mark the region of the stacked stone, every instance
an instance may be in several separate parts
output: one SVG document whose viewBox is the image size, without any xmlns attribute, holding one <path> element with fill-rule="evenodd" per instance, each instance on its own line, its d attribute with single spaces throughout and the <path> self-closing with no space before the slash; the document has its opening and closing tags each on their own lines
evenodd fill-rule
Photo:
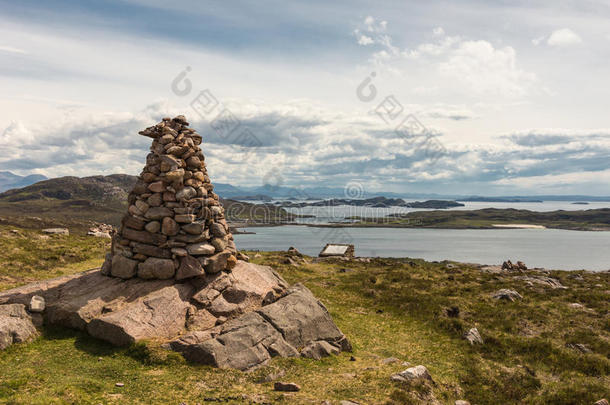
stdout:
<svg viewBox="0 0 610 405">
<path fill-rule="evenodd" d="M 125 279 L 136 277 L 147 279 L 167 279 L 174 278 L 178 280 L 231 270 L 237 262 L 235 245 L 227 224 L 219 198 L 215 193 L 204 163 L 204 156 L 199 146 L 203 139 L 189 125 L 184 116 L 180 115 L 172 119 L 166 117 L 158 124 L 141 131 L 141 135 L 153 138 L 151 150 L 146 159 L 146 165 L 128 198 L 129 208 L 122 221 L 122 225 L 113 238 L 111 252 L 107 257 L 102 269 L 103 273 Z"/>
</svg>

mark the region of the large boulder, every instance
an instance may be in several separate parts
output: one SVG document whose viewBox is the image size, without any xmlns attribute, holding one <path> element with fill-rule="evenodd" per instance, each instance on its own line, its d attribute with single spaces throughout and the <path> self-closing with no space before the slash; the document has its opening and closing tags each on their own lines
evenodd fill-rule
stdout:
<svg viewBox="0 0 610 405">
<path fill-rule="evenodd" d="M 25 305 L 21 304 L 10 304 L 6 305 L 0 305 L 0 351 L 15 343 L 20 343 L 29 341 L 38 335 L 37 331 L 34 324 L 31 316 L 27 313 Z"/>
<path fill-rule="evenodd" d="M 306 357 L 318 358 L 345 350 L 352 350 L 348 340 L 333 322 L 327 310 L 313 295 L 308 289 L 301 284 L 297 284 L 288 290 L 286 295 L 275 302 L 253 312 L 249 312 L 239 318 L 229 321 L 207 335 L 191 333 L 171 343 L 171 347 L 182 352 L 189 361 L 212 365 L 223 368 L 234 368 L 242 370 L 249 370 L 262 365 L 275 356 L 288 357 L 302 355 Z"/>
</svg>

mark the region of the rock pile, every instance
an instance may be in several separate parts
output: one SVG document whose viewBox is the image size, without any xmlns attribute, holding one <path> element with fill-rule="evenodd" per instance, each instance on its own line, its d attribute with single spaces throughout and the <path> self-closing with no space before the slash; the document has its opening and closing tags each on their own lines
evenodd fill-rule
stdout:
<svg viewBox="0 0 610 405">
<path fill-rule="evenodd" d="M 238 255 L 221 206 L 206 171 L 200 147 L 201 137 L 191 130 L 183 115 L 160 123 L 140 133 L 154 139 L 144 170 L 129 197 L 129 208 L 118 231 L 112 236 L 112 247 L 101 270 L 96 270 L 33 283 L 0 293 L 0 350 L 14 343 L 25 342 L 37 334 L 35 326 L 43 324 L 63 326 L 85 331 L 90 335 L 119 346 L 125 346 L 141 340 L 154 340 L 167 349 L 180 352 L 187 360 L 219 367 L 251 370 L 265 364 L 275 356 L 288 357 L 300 356 L 317 359 L 352 349 L 348 339 L 334 323 L 326 307 L 302 284 L 290 286 L 272 268 L 246 262 L 247 256 Z"/>
<path fill-rule="evenodd" d="M 144 168 L 128 198 L 129 207 L 119 230 L 113 238 L 111 252 L 107 256 L 102 270 L 104 274 L 125 279 L 136 277 L 144 279 L 183 279 L 230 270 L 237 263 L 235 245 L 224 216 L 224 211 L 215 193 L 204 163 L 204 156 L 200 148 L 202 137 L 189 127 L 184 116 L 180 115 L 172 119 L 166 117 L 158 124 L 139 132 L 153 140 Z"/>
<path fill-rule="evenodd" d="M 517 262 L 518 263 L 514 264 L 509 260 L 506 261 L 502 263 L 502 270 L 515 271 L 523 271 L 528 269 L 526 265 L 521 261 L 517 261 Z"/>
<path fill-rule="evenodd" d="M 88 236 L 100 237 L 101 238 L 111 238 L 114 233 L 116 232 L 113 226 L 109 224 L 99 223 L 94 223 L 89 229 L 87 233 Z"/>
</svg>

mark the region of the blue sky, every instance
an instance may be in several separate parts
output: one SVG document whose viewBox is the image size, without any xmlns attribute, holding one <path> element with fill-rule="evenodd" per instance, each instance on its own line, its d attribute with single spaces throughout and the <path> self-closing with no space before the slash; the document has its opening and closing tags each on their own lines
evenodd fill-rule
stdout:
<svg viewBox="0 0 610 405">
<path fill-rule="evenodd" d="M 339 187 L 356 182 L 368 190 L 478 194 L 610 194 L 610 119 L 607 109 L 610 86 L 610 4 L 599 1 L 429 1 L 242 2 L 158 1 L 0 1 L 0 139 L 0 168 L 21 174 L 40 173 L 49 176 L 124 173 L 139 174 L 149 143 L 136 132 L 167 115 L 184 113 L 204 138 L 204 150 L 212 180 L 239 185 L 260 185 L 273 174 L 285 185 L 326 185 Z M 211 124 L 226 109 L 240 124 L 232 135 L 217 133 Z M 204 91 L 219 103 L 213 110 L 203 113 L 193 110 L 192 103 Z M 242 132 L 256 141 L 244 145 Z"/>
</svg>

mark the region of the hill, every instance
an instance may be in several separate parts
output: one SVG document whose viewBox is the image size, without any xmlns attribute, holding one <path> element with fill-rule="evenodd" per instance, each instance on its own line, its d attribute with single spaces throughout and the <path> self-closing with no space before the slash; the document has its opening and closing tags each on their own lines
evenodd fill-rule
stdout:
<svg viewBox="0 0 610 405">
<path fill-rule="evenodd" d="M 127 208 L 127 197 L 137 180 L 136 176 L 121 174 L 115 174 L 106 176 L 75 177 L 71 176 L 45 180 L 22 188 L 10 190 L 0 194 L 0 224 L 8 224 L 37 229 L 58 226 L 73 228 L 80 231 L 88 229 L 92 222 L 106 223 L 118 226 Z M 294 215 L 290 214 L 282 208 L 271 205 L 255 205 L 221 198 L 221 202 L 225 208 L 228 220 L 234 222 L 249 219 L 265 223 L 276 223 L 294 219 Z"/>
<path fill-rule="evenodd" d="M 25 176 L 20 176 L 8 171 L 2 171 L 0 174 L 0 192 L 15 188 L 18 188 L 27 186 L 43 180 L 47 179 L 45 176 L 37 174 Z"/>
</svg>

